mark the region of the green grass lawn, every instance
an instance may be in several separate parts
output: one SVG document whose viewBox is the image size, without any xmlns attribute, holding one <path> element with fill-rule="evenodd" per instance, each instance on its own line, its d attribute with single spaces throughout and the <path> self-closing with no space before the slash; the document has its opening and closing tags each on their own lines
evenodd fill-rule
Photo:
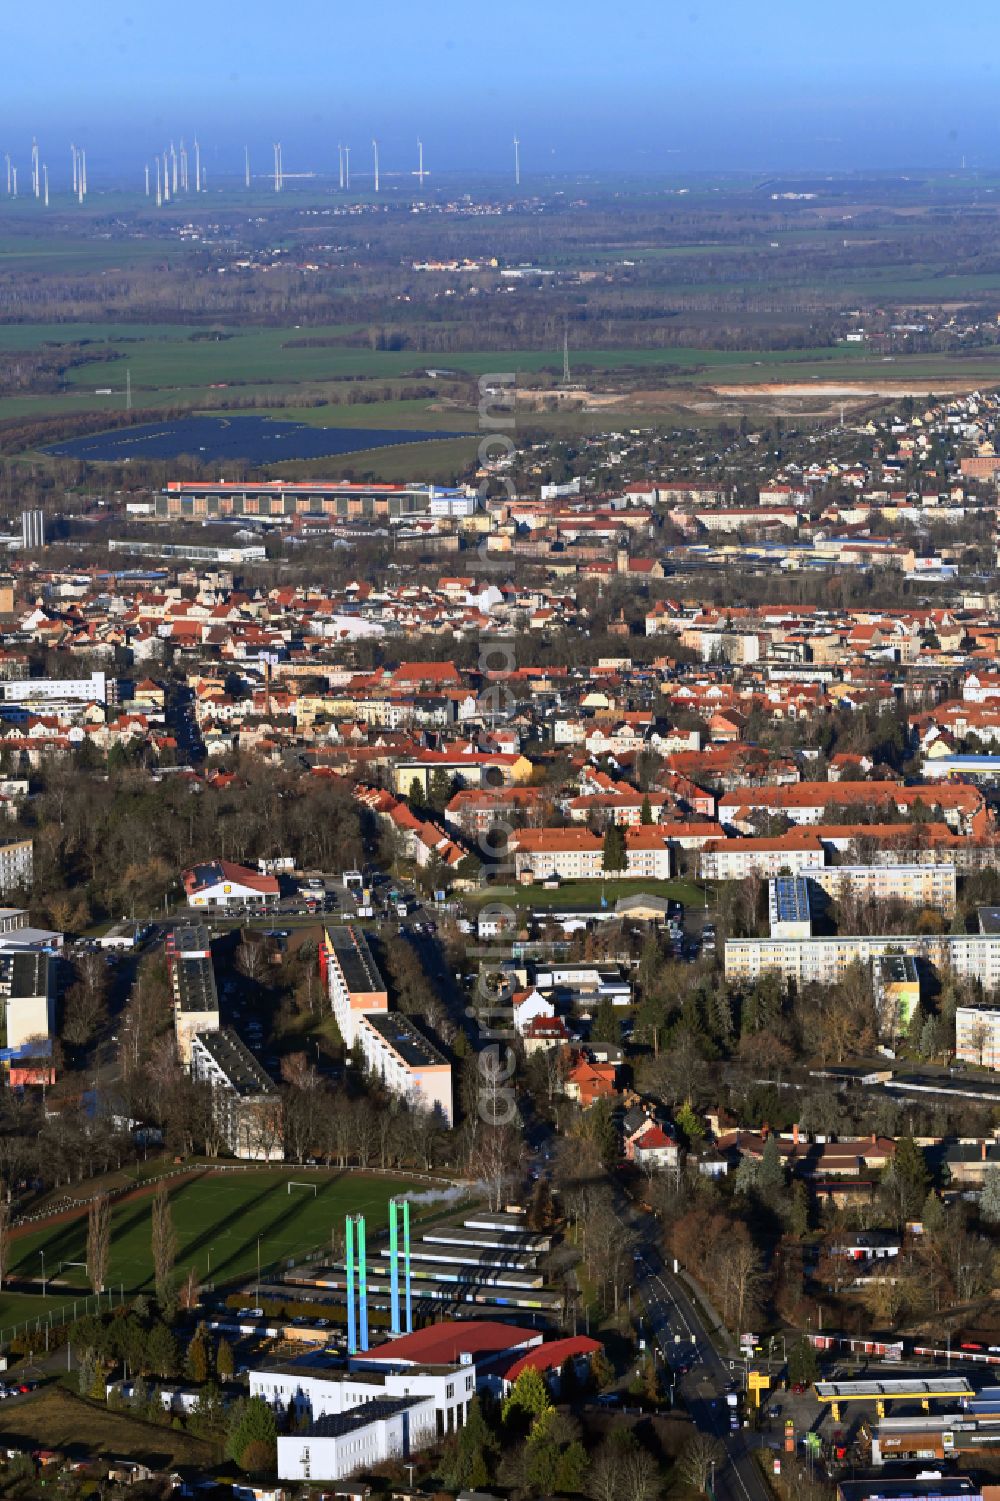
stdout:
<svg viewBox="0 0 1000 1501">
<path fill-rule="evenodd" d="M 422 398 L 404 399 L 352 404 L 328 403 L 321 406 L 300 407 L 290 404 L 274 415 L 283 419 L 321 428 L 339 427 L 419 429 L 441 431 L 442 435 L 474 432 L 478 425 L 478 414 L 471 408 L 434 410 L 432 402 Z"/>
<path fill-rule="evenodd" d="M 370 1231 L 386 1224 L 388 1198 L 412 1185 L 406 1181 L 348 1173 L 317 1173 L 313 1170 L 275 1169 L 203 1176 L 177 1184 L 170 1197 L 178 1245 L 176 1271 L 182 1278 L 192 1266 L 203 1281 L 226 1282 L 256 1274 L 258 1236 L 261 1266 L 267 1268 L 329 1243 L 332 1228 L 341 1229 L 345 1212 L 365 1213 Z M 10 1277 L 17 1283 L 30 1279 L 39 1285 L 43 1251 L 48 1282 L 47 1295 L 0 1291 L 0 1333 L 17 1323 L 64 1309 L 89 1290 L 84 1268 L 59 1265 L 86 1259 L 87 1218 L 86 1213 L 73 1220 L 12 1240 Z M 118 1204 L 112 1214 L 112 1240 L 108 1285 L 127 1293 L 152 1289 L 151 1232 L 151 1194 Z M 295 1178 L 318 1183 L 318 1193 L 286 1186 Z"/>
<path fill-rule="evenodd" d="M 647 894 L 677 900 L 685 906 L 702 906 L 705 895 L 699 886 L 682 880 L 567 880 L 558 889 L 546 889 L 540 886 L 492 887 L 469 895 L 464 899 L 471 903 L 502 902 L 515 907 L 554 908 L 575 911 L 583 909 L 601 909 L 602 894 L 611 908 L 619 897 Z"/>
</svg>

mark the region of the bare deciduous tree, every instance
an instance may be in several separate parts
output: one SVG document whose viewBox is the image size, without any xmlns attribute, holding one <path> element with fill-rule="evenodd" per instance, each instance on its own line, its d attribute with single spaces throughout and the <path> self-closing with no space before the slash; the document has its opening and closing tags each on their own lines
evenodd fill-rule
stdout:
<svg viewBox="0 0 1000 1501">
<path fill-rule="evenodd" d="M 162 1307 L 170 1302 L 172 1290 L 171 1283 L 177 1248 L 177 1240 L 167 1187 L 164 1182 L 157 1186 L 153 1201 L 152 1214 L 152 1255 L 157 1299 Z"/>
<path fill-rule="evenodd" d="M 2 1287 L 7 1271 L 10 1247 L 10 1205 L 5 1199 L 0 1199 L 0 1287 Z"/>
<path fill-rule="evenodd" d="M 700 1492 L 706 1493 L 713 1468 L 723 1462 L 725 1452 L 719 1442 L 713 1437 L 703 1434 L 694 1434 L 685 1445 L 677 1461 L 677 1468 L 682 1477 L 694 1488 Z"/>
<path fill-rule="evenodd" d="M 88 1216 L 87 1253 L 86 1257 L 88 1277 L 94 1292 L 100 1294 L 104 1289 L 107 1274 L 110 1251 L 111 1231 L 111 1216 L 110 1205 L 105 1195 L 100 1195 L 91 1203 Z"/>
</svg>

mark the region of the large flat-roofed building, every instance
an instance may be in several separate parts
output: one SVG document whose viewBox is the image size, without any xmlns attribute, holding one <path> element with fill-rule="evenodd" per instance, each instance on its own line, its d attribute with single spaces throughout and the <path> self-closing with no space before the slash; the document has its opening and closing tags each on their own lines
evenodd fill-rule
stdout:
<svg viewBox="0 0 1000 1501">
<path fill-rule="evenodd" d="M 718 838 L 706 843 L 699 856 L 698 868 L 701 879 L 711 881 L 740 880 L 752 875 L 771 879 L 783 873 L 797 875 L 823 868 L 826 856 L 819 837 L 796 835 L 771 838 Z"/>
<path fill-rule="evenodd" d="M 277 1438 L 278 1476 L 281 1480 L 303 1482 L 337 1480 L 390 1461 L 405 1462 L 413 1454 L 433 1443 L 437 1436 L 434 1403 L 430 1397 L 402 1396 L 398 1397 L 377 1397 L 350 1411 L 319 1417 L 302 1432 Z"/>
<path fill-rule="evenodd" d="M 349 1049 L 355 1045 L 358 1021 L 364 1015 L 388 1011 L 388 992 L 384 981 L 375 963 L 362 929 L 354 926 L 339 926 L 326 929 L 320 951 L 321 971 L 325 979 L 332 1010 L 345 1045 Z"/>
<path fill-rule="evenodd" d="M 809 873 L 809 880 L 817 885 L 833 900 L 842 900 L 848 890 L 860 901 L 880 902 L 898 901 L 908 906 L 931 908 L 950 918 L 955 914 L 957 899 L 957 873 L 955 863 L 943 862 L 939 864 L 873 864 L 831 865 Z"/>
<path fill-rule="evenodd" d="M 0 1048 L 18 1050 L 43 1039 L 47 1042 L 53 1036 L 55 1020 L 55 962 L 47 952 L 7 950 L 0 952 Z"/>
<path fill-rule="evenodd" d="M 779 876 L 769 882 L 769 923 L 771 936 L 775 938 L 809 938 L 812 932 L 809 893 L 805 877 Z"/>
<path fill-rule="evenodd" d="M 165 944 L 173 996 L 175 1034 L 180 1062 L 190 1067 L 192 1038 L 196 1033 L 218 1031 L 220 1024 L 219 1002 L 208 931 L 202 924 L 178 926 L 168 936 Z"/>
<path fill-rule="evenodd" d="M 443 1055 L 419 1030 L 410 1018 L 398 1012 L 363 1013 L 357 1019 L 356 1036 L 367 1068 L 377 1075 L 390 1092 L 403 1098 L 413 1107 L 439 1112 L 450 1127 L 453 1122 L 453 1094 L 451 1065 Z"/>
<path fill-rule="evenodd" d="M 192 1077 L 209 1084 L 212 1090 L 214 1119 L 222 1141 L 233 1155 L 243 1160 L 282 1161 L 284 1156 L 281 1099 L 271 1079 L 234 1032 L 226 1028 L 196 1033 L 190 1038 L 190 1064 Z"/>
<path fill-rule="evenodd" d="M 458 504 L 476 491 L 443 491 L 424 484 L 361 484 L 331 482 L 246 481 L 223 482 L 171 481 L 155 500 L 156 520 L 251 517 L 290 521 L 297 517 L 325 517 L 345 519 L 392 519 L 430 512 L 432 500 L 437 502 L 435 514 L 468 514 L 468 506 Z"/>
<path fill-rule="evenodd" d="M 950 968 L 957 979 L 976 979 L 988 990 L 1000 988 L 1000 936 L 933 934 L 903 935 L 849 935 L 800 939 L 728 939 L 725 948 L 725 976 L 732 983 L 752 983 L 764 973 L 775 972 L 784 980 L 803 985 L 812 983 L 831 984 L 839 981 L 852 963 L 868 964 L 891 953 L 909 955 L 939 970 Z"/>
<path fill-rule="evenodd" d="M 4 703 L 17 703 L 27 705 L 34 703 L 53 705 L 59 703 L 106 703 L 108 698 L 106 674 L 102 671 L 96 671 L 84 678 L 27 678 L 5 679 L 0 686 L 0 697 Z"/>
<path fill-rule="evenodd" d="M 109 551 L 168 560 L 179 560 L 210 564 L 222 564 L 238 567 L 266 561 L 266 548 L 262 543 L 222 544 L 218 545 L 162 542 L 158 541 L 138 541 L 131 539 L 113 539 L 108 542 Z"/>
<path fill-rule="evenodd" d="M 367 1352 L 360 1353 L 349 1370 L 335 1369 L 314 1355 L 252 1368 L 249 1373 L 250 1396 L 263 1399 L 284 1417 L 291 1412 L 298 1422 L 313 1422 L 322 1417 L 349 1412 L 382 1397 L 415 1396 L 431 1400 L 434 1404 L 436 1437 L 442 1437 L 463 1428 L 476 1387 L 476 1367 L 469 1354 L 466 1360 L 409 1366 L 404 1369 L 361 1369 Z"/>
</svg>

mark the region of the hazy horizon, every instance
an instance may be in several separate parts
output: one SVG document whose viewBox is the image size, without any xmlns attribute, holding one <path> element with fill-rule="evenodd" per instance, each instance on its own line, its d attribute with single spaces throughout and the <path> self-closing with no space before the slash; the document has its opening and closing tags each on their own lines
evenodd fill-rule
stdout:
<svg viewBox="0 0 1000 1501">
<path fill-rule="evenodd" d="M 668 14 L 651 0 L 634 0 L 612 15 L 592 0 L 542 7 L 515 0 L 493 15 L 441 0 L 423 9 L 388 0 L 378 7 L 299 0 L 287 13 L 258 1 L 215 0 L 207 6 L 179 0 L 166 12 L 138 12 L 123 0 L 103 0 L 97 20 L 66 0 L 50 0 L 39 13 L 22 11 L 7 18 L 8 54 L 16 59 L 6 93 L 0 148 L 25 165 L 35 135 L 55 190 L 70 177 L 70 141 L 86 148 L 91 173 L 136 174 L 172 141 L 200 139 L 208 175 L 238 176 L 246 142 L 261 176 L 270 166 L 272 141 L 282 140 L 286 173 L 336 170 L 338 141 L 352 147 L 352 176 L 370 173 L 372 135 L 379 137 L 385 174 L 409 174 L 416 165 L 416 137 L 423 138 L 430 172 L 499 175 L 512 171 L 514 133 L 521 137 L 522 177 L 580 172 L 658 173 L 848 171 L 1000 167 L 991 55 L 1000 27 L 996 8 L 975 0 L 963 10 L 961 27 L 931 4 L 847 0 L 822 15 L 786 0 L 769 0 L 764 15 L 730 0 L 707 7 L 698 0 Z"/>
</svg>

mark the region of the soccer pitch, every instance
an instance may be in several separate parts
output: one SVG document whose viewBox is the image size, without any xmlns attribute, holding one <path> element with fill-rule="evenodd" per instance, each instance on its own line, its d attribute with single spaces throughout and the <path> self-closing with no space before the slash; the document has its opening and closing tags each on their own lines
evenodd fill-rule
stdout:
<svg viewBox="0 0 1000 1501">
<path fill-rule="evenodd" d="M 330 1244 L 333 1230 L 341 1240 L 345 1213 L 364 1213 L 370 1233 L 387 1224 L 389 1198 L 416 1186 L 411 1181 L 344 1172 L 310 1174 L 281 1169 L 213 1174 L 210 1169 L 196 1178 L 176 1181 L 169 1194 L 177 1240 L 176 1277 L 181 1281 L 193 1266 L 200 1281 L 220 1283 L 256 1275 L 259 1254 L 262 1273 L 280 1270 L 283 1263 Z M 70 1265 L 86 1258 L 87 1213 L 12 1240 L 10 1277 L 15 1283 L 29 1280 L 40 1285 L 43 1267 L 48 1280 L 46 1297 L 0 1291 L 0 1327 L 59 1310 L 89 1288 L 84 1267 Z M 153 1194 L 144 1193 L 114 1205 L 107 1287 L 130 1293 L 153 1290 L 151 1223 Z M 289 1180 L 310 1185 L 288 1189 Z"/>
</svg>

